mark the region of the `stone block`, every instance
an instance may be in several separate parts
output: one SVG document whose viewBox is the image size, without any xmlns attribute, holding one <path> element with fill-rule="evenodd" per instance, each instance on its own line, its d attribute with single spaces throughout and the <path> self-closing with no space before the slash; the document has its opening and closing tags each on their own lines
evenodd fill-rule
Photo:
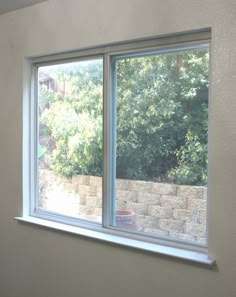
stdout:
<svg viewBox="0 0 236 297">
<path fill-rule="evenodd" d="M 116 193 L 116 199 L 128 202 L 128 201 L 135 202 L 137 201 L 137 192 L 124 190 L 117 190 Z"/>
<path fill-rule="evenodd" d="M 139 181 L 135 181 L 129 180 L 129 183 L 128 188 L 130 191 L 143 192 L 151 192 L 152 187 L 152 183 L 151 182 Z"/>
<path fill-rule="evenodd" d="M 184 223 L 181 221 L 174 220 L 168 219 L 161 219 L 159 220 L 159 224 L 160 230 L 162 230 L 172 232 L 183 233 L 184 229 Z"/>
<path fill-rule="evenodd" d="M 129 182 L 129 180 L 123 179 L 116 179 L 115 183 L 116 185 L 116 190 L 128 190 Z"/>
<path fill-rule="evenodd" d="M 76 176 L 72 176 L 72 183 L 76 185 L 89 185 L 90 177 L 89 175 L 74 175 Z"/>
<path fill-rule="evenodd" d="M 80 205 L 86 205 L 86 195 L 78 195 L 79 197 Z"/>
<path fill-rule="evenodd" d="M 96 176 L 90 176 L 90 185 L 94 185 L 97 186 L 102 187 L 102 177 Z"/>
<path fill-rule="evenodd" d="M 127 202 L 126 207 L 127 210 L 131 210 L 135 212 L 135 214 L 146 215 L 148 214 L 148 205 L 147 205 L 140 203 L 131 202 Z"/>
<path fill-rule="evenodd" d="M 194 211 L 190 210 L 182 209 L 174 209 L 173 214 L 173 218 L 180 221 L 187 222 L 193 222 L 191 223 L 195 222 L 194 217 L 194 213 L 195 215 Z"/>
<path fill-rule="evenodd" d="M 186 209 L 187 207 L 187 198 L 184 197 L 170 196 L 163 195 L 161 198 L 161 206 L 166 207 L 172 208 L 175 209 Z"/>
<path fill-rule="evenodd" d="M 151 192 L 155 194 L 164 195 L 171 195 L 175 196 L 176 194 L 176 189 L 177 189 L 176 185 L 164 183 L 152 183 L 152 187 Z"/>
<path fill-rule="evenodd" d="M 206 200 L 207 200 L 207 187 L 203 187 L 203 199 Z"/>
<path fill-rule="evenodd" d="M 163 207 L 159 206 L 155 206 L 151 205 L 148 208 L 148 214 L 151 216 L 159 218 L 164 218 L 169 219 L 167 218 L 172 218 L 173 214 L 173 212 L 172 208 Z"/>
<path fill-rule="evenodd" d="M 177 187 L 177 196 L 189 198 L 187 199 L 203 199 L 203 187 L 191 186 L 183 186 L 181 185 Z"/>
<path fill-rule="evenodd" d="M 98 205 L 97 200 L 98 200 L 96 196 L 92 196 L 88 195 L 86 197 L 86 206 L 90 206 L 94 207 L 98 206 L 97 203 Z"/>
<path fill-rule="evenodd" d="M 100 187 L 101 186 L 97 186 L 96 195 L 97 197 L 102 198 L 103 197 L 102 186 Z"/>
<path fill-rule="evenodd" d="M 206 205 L 207 207 L 206 202 L 208 201 L 201 199 L 189 199 L 188 202 L 188 206 L 187 208 L 191 210 L 201 210 L 206 211 Z"/>
<path fill-rule="evenodd" d="M 135 222 L 138 227 L 142 230 L 144 230 L 146 228 L 157 228 L 157 226 L 158 220 L 156 218 L 148 216 L 142 215 L 135 215 Z"/>
<path fill-rule="evenodd" d="M 206 225 L 200 224 L 196 224 L 186 223 L 186 232 L 184 233 L 191 235 L 199 237 L 204 237 L 205 239 L 206 235 Z"/>
<path fill-rule="evenodd" d="M 97 197 L 97 200 L 96 207 L 102 208 L 102 198 Z"/>
<path fill-rule="evenodd" d="M 199 220 L 200 224 L 202 224 L 206 225 L 207 219 L 207 212 L 205 211 L 201 211 L 199 212 L 200 214 L 200 222 Z"/>
<path fill-rule="evenodd" d="M 160 203 L 160 201 L 161 195 L 156 194 L 148 193 L 139 192 L 137 195 L 137 202 L 146 204 L 151 205 L 159 205 Z"/>
<path fill-rule="evenodd" d="M 78 191 L 79 195 L 83 194 L 87 195 L 96 196 L 97 188 L 96 186 L 90 185 L 92 186 L 86 185 L 79 185 L 78 187 Z"/>
</svg>

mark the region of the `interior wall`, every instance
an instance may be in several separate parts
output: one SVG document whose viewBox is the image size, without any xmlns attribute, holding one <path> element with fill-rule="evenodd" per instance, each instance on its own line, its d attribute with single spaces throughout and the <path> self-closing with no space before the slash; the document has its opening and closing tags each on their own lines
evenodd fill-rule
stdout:
<svg viewBox="0 0 236 297">
<path fill-rule="evenodd" d="M 236 2 L 232 0 L 121 0 L 117 1 L 111 0 L 51 0 L 40 4 L 0 16 L 0 170 L 0 295 L 6 297 L 59 297 L 132 296 L 193 297 L 236 297 L 235 275 L 236 271 L 236 208 L 235 191 L 236 163 L 236 83 Z M 209 157 L 209 254 L 216 259 L 217 265 L 213 270 L 169 258 L 54 231 L 19 223 L 13 219 L 22 212 L 22 125 L 23 61 L 25 57 L 71 50 L 113 42 L 177 32 L 193 30 L 208 27 L 212 29 Z"/>
</svg>

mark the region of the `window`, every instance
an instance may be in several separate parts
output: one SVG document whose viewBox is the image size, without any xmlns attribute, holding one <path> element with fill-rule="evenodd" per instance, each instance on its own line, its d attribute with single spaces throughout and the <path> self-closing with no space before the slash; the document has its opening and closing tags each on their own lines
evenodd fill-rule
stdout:
<svg viewBox="0 0 236 297">
<path fill-rule="evenodd" d="M 37 147 L 38 153 L 38 180 L 39 188 L 36 194 L 38 197 L 36 201 L 38 209 L 44 210 L 85 219 L 98 220 L 102 213 L 102 166 L 103 154 L 102 156 L 103 122 L 102 118 L 103 110 L 103 62 L 102 58 L 95 58 L 82 61 L 38 67 L 38 121 L 37 125 L 38 143 Z M 50 77 L 55 83 L 48 87 L 41 83 L 41 77 Z M 92 182 L 92 186 L 88 185 Z"/>
<path fill-rule="evenodd" d="M 29 101 L 26 110 L 30 115 L 24 126 L 29 130 L 25 150 L 30 156 L 29 165 L 26 170 L 27 182 L 25 187 L 30 204 L 24 209 L 28 215 L 106 233 L 153 243 L 160 242 L 167 245 L 188 246 L 189 249 L 207 248 L 207 217 L 206 213 L 207 195 L 207 168 L 209 57 L 209 32 L 202 32 L 123 43 L 52 56 L 29 59 L 31 73 Z"/>
</svg>

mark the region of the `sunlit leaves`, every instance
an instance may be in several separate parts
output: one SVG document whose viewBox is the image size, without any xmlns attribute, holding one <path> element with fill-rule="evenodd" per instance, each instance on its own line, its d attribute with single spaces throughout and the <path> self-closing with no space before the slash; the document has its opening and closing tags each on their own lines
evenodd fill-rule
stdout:
<svg viewBox="0 0 236 297">
<path fill-rule="evenodd" d="M 208 113 L 208 53 L 206 49 L 197 49 L 187 51 L 118 58 L 113 63 L 116 67 L 116 74 L 114 82 L 117 86 L 116 90 L 117 116 L 116 123 L 117 127 L 116 151 L 117 155 L 116 160 L 117 177 L 124 178 L 146 180 L 156 180 L 164 182 L 199 185 L 207 183 L 207 147 Z M 103 104 L 102 100 L 103 86 L 103 67 L 101 59 L 83 63 L 72 63 L 48 69 L 49 75 L 61 83 L 65 83 L 65 89 L 63 94 L 45 89 L 40 90 L 40 104 L 41 130 L 46 129 L 49 136 L 54 145 L 43 156 L 49 167 L 55 171 L 64 175 L 83 174 L 102 175 L 102 116 Z"/>
</svg>

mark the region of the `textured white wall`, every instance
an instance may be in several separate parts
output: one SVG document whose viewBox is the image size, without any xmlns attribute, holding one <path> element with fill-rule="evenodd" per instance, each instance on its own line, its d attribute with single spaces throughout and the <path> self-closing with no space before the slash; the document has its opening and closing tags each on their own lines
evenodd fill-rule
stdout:
<svg viewBox="0 0 236 297">
<path fill-rule="evenodd" d="M 51 0 L 41 4 L 0 16 L 0 170 L 0 296 L 9 297 L 93 297 L 97 296 L 106 297 L 130 296 L 135 297 L 151 296 L 170 297 L 236 297 L 236 201 L 235 197 L 236 163 L 236 50 L 236 2 L 232 0 L 116 0 Z M 217 268 L 212 270 L 174 260 L 111 245 L 96 241 L 18 223 L 12 217 L 21 214 L 22 204 L 22 156 L 22 66 L 24 57 L 52 53 L 123 40 L 202 28 L 212 27 L 212 37 L 210 127 L 210 146 L 209 150 L 210 168 L 209 246 L 211 255 L 217 259 Z"/>
</svg>

